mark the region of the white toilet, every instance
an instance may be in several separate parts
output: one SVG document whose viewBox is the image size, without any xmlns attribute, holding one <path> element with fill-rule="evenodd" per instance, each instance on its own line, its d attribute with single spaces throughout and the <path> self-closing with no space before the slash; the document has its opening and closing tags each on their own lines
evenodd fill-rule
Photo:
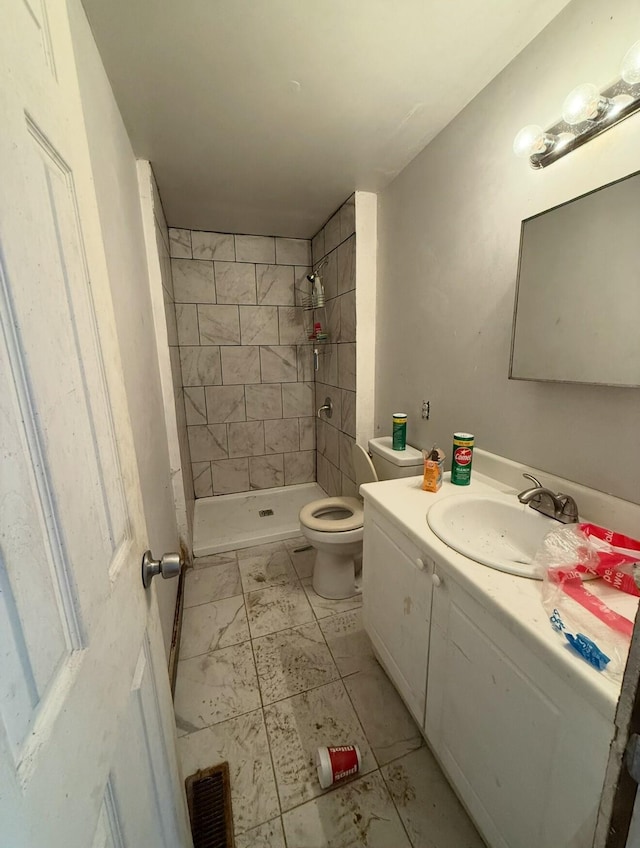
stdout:
<svg viewBox="0 0 640 848">
<path fill-rule="evenodd" d="M 362 550 L 364 513 L 362 501 L 358 498 L 335 497 L 317 500 L 306 505 L 299 513 L 300 530 L 316 551 L 313 575 L 313 588 L 318 595 L 330 599 L 341 599 L 351 597 L 359 592 L 355 582 L 356 560 L 361 559 Z M 353 450 L 353 463 L 357 485 L 382 480 L 422 475 L 423 461 L 422 452 L 409 445 L 402 451 L 393 451 L 391 435 L 369 440 L 370 457 L 362 447 L 356 444 Z"/>
</svg>

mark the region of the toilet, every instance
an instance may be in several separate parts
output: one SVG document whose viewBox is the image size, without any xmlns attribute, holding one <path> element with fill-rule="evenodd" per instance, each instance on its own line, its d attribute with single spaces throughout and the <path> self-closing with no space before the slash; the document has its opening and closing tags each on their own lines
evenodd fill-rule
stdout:
<svg viewBox="0 0 640 848">
<path fill-rule="evenodd" d="M 300 510 L 299 519 L 301 533 L 316 550 L 313 574 L 313 588 L 318 595 L 330 599 L 342 599 L 352 597 L 360 591 L 356 584 L 356 564 L 361 561 L 362 553 L 364 513 L 362 499 L 350 497 L 332 497 L 313 501 Z M 357 485 L 383 480 L 420 475 L 423 470 L 423 459 L 421 451 L 409 445 L 402 451 L 393 450 L 391 435 L 369 440 L 370 455 L 359 445 L 355 444 L 353 448 L 353 463 Z"/>
</svg>

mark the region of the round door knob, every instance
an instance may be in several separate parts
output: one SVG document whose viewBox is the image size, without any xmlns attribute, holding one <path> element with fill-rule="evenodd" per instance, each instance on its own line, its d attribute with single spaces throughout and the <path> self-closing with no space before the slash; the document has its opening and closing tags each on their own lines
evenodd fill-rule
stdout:
<svg viewBox="0 0 640 848">
<path fill-rule="evenodd" d="M 426 565 L 423 559 L 421 558 L 417 558 L 416 560 L 416 564 L 418 568 L 418 569 L 423 570 L 425 569 Z"/>
<path fill-rule="evenodd" d="M 434 573 L 432 576 L 432 580 L 433 584 L 436 588 L 440 587 L 442 584 L 442 580 L 438 574 Z"/>
<path fill-rule="evenodd" d="M 183 562 L 181 555 L 178 553 L 170 553 L 164 554 L 161 560 L 154 560 L 150 550 L 147 550 L 143 556 L 141 570 L 142 582 L 145 589 L 148 589 L 154 576 L 160 573 L 165 580 L 179 575 Z"/>
</svg>

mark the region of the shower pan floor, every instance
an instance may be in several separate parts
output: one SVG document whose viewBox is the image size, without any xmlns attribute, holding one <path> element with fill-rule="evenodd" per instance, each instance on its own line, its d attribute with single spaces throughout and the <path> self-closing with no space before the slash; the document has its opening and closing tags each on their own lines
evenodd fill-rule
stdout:
<svg viewBox="0 0 640 848">
<path fill-rule="evenodd" d="M 195 503 L 193 556 L 200 557 L 286 539 L 299 534 L 298 514 L 302 507 L 314 500 L 327 497 L 325 492 L 316 482 L 243 493 L 196 499 Z"/>
</svg>

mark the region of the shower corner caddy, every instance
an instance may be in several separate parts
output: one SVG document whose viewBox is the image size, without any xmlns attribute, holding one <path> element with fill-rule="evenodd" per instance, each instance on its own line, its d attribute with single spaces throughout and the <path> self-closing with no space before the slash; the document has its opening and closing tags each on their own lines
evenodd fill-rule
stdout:
<svg viewBox="0 0 640 848">
<path fill-rule="evenodd" d="M 323 292 L 321 298 L 318 297 L 313 280 L 308 277 L 307 278 L 311 284 L 311 293 L 303 297 L 301 303 L 305 317 L 304 322 L 305 337 L 310 343 L 323 345 L 330 343 L 330 338 L 328 333 L 326 333 L 327 338 L 319 339 L 314 337 L 313 334 L 316 313 L 321 313 L 322 317 L 319 322 L 326 332 L 327 323 L 326 312 L 326 306 Z M 319 278 L 318 269 L 311 276 Z M 309 327 L 306 315 L 310 315 L 311 321 Z M 321 299 L 320 303 L 317 301 Z"/>
</svg>

